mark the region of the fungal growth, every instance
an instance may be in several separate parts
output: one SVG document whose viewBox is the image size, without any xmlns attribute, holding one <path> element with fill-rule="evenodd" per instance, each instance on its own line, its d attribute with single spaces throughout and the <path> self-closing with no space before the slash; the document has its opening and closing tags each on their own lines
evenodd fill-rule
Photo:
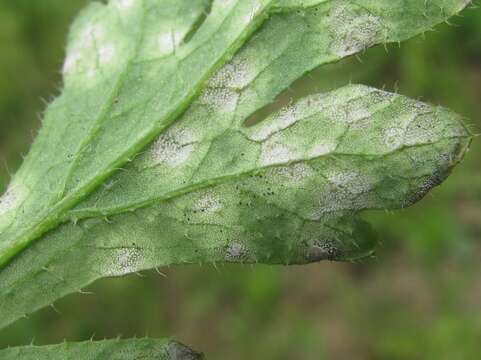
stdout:
<svg viewBox="0 0 481 360">
<path fill-rule="evenodd" d="M 277 181 L 279 178 L 287 180 L 289 183 L 293 183 L 294 185 L 298 185 L 302 183 L 311 176 L 315 176 L 315 170 L 307 164 L 303 163 L 296 163 L 291 166 L 274 167 L 270 170 L 268 174 L 272 179 L 272 181 Z"/>
<path fill-rule="evenodd" d="M 341 57 L 354 54 L 364 50 L 382 40 L 383 34 L 383 28 L 382 21 L 380 17 L 368 12 L 360 6 L 354 5 L 342 4 L 332 9 L 327 21 L 332 22 L 332 28 L 337 30 L 331 34 L 332 38 L 331 48 L 334 54 Z"/>
<path fill-rule="evenodd" d="M 241 263 L 249 259 L 249 252 L 247 248 L 244 244 L 237 242 L 232 242 L 226 247 L 225 254 L 225 261 L 232 262 L 239 262 Z"/>
<path fill-rule="evenodd" d="M 248 58 L 243 54 L 237 55 L 227 64 L 214 74 L 212 78 L 209 81 L 209 87 L 216 88 L 228 88 L 240 90 L 252 82 L 257 73 L 256 69 L 253 63 L 252 59 Z"/>
<path fill-rule="evenodd" d="M 296 154 L 286 145 L 272 137 L 272 141 L 267 142 L 263 144 L 259 163 L 263 166 L 267 166 L 277 164 L 285 164 L 290 162 L 296 159 Z"/>
<path fill-rule="evenodd" d="M 222 210 L 223 206 L 220 198 L 213 192 L 210 191 L 205 193 L 195 202 L 192 210 L 195 212 L 208 213 L 214 213 Z"/>
<path fill-rule="evenodd" d="M 16 185 L 10 185 L 2 196 L 0 196 L 0 216 L 4 215 L 5 214 L 16 207 L 19 203 L 21 200 L 22 194 L 20 190 L 20 186 Z"/>
<path fill-rule="evenodd" d="M 221 113 L 232 114 L 235 110 L 237 105 L 237 101 L 239 96 L 237 92 L 233 90 L 229 89 L 225 89 L 215 88 L 210 87 L 205 90 L 202 95 L 199 101 L 209 106 L 215 110 Z"/>
<path fill-rule="evenodd" d="M 113 251 L 113 255 L 111 263 L 105 264 L 105 269 L 104 276 L 108 276 L 115 277 L 133 273 L 137 271 L 141 270 L 144 264 L 144 252 L 140 249 L 133 247 L 128 248 L 120 248 Z"/>
<path fill-rule="evenodd" d="M 160 55 L 167 55 L 173 53 L 178 45 L 179 45 L 182 39 L 183 35 L 181 32 L 164 32 L 158 35 L 159 56 Z"/>
<path fill-rule="evenodd" d="M 64 68 L 63 93 L 47 108 L 38 137 L 15 178 L 23 187 L 11 186 L 0 201 L 0 328 L 105 276 L 118 276 L 168 265 L 226 262 L 281 264 L 303 264 L 325 260 L 353 261 L 366 258 L 376 249 L 376 239 L 360 217 L 367 210 L 403 208 L 422 198 L 432 187 L 438 185 L 463 158 L 472 138 L 459 116 L 448 110 L 362 85 L 347 85 L 332 91 L 304 96 L 295 93 L 290 104 L 279 109 L 277 100 L 297 79 L 314 69 L 383 42 L 397 42 L 430 30 L 464 8 L 467 0 L 213 0 L 111 0 L 107 2 L 93 1 L 72 25 Z M 263 111 L 272 113 L 250 127 L 246 120 Z"/>
<path fill-rule="evenodd" d="M 254 134 L 252 134 L 251 138 L 256 141 L 264 141 L 271 136 L 276 133 L 287 128 L 292 125 L 296 123 L 301 117 L 305 108 L 302 103 L 296 106 L 292 105 L 284 108 L 275 116 L 267 122 L 262 122 L 261 125 Z"/>
<path fill-rule="evenodd" d="M 132 7 L 137 0 L 115 0 L 115 2 L 120 9 L 125 10 L 126 10 Z"/>
<path fill-rule="evenodd" d="M 152 147 L 151 152 L 154 162 L 160 164 L 164 164 L 170 167 L 177 167 L 182 165 L 188 161 L 190 156 L 194 150 L 195 142 L 194 134 L 190 130 L 180 127 L 176 127 L 162 135 L 156 140 Z"/>
</svg>

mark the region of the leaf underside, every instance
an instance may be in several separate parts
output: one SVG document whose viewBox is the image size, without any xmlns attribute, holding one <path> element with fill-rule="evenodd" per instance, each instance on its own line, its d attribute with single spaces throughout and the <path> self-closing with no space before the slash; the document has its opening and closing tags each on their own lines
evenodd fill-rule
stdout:
<svg viewBox="0 0 481 360">
<path fill-rule="evenodd" d="M 222 262 L 301 264 L 328 259 L 353 261 L 372 255 L 377 241 L 371 229 L 359 216 L 363 210 L 405 208 L 422 198 L 431 188 L 441 183 L 463 156 L 471 139 L 459 116 L 445 109 L 361 85 L 349 85 L 329 93 L 310 95 L 274 113 L 257 124 L 247 126 L 246 119 L 270 103 L 295 80 L 316 67 L 342 59 L 377 44 L 401 41 L 430 29 L 467 6 L 466 0 L 331 0 L 227 1 L 181 0 L 112 0 L 107 6 L 94 3 L 82 13 L 72 27 L 64 71 L 65 84 L 62 94 L 48 107 L 40 133 L 24 163 L 0 203 L 0 328 L 103 277 L 117 276 L 171 264 Z"/>
<path fill-rule="evenodd" d="M 93 341 L 78 343 L 70 343 L 66 342 L 62 344 L 49 346 L 30 346 L 11 348 L 4 350 L 0 350 L 0 358 L 3 360 L 59 360 L 74 359 L 103 360 L 107 359 L 124 360 L 140 359 L 147 360 L 199 360 L 204 359 L 202 355 L 195 352 L 183 345 L 173 341 L 167 340 L 137 339 L 133 340 L 117 340 Z"/>
</svg>

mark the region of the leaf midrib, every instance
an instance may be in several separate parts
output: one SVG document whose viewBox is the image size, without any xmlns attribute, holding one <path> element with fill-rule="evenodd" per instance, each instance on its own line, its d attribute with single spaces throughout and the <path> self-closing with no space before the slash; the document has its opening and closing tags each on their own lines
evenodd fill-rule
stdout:
<svg viewBox="0 0 481 360">
<path fill-rule="evenodd" d="M 128 206 L 105 208 L 98 210 L 94 208 L 85 208 L 81 210 L 71 210 L 61 219 L 60 223 L 75 222 L 86 219 L 113 216 L 134 211 L 154 205 L 157 203 L 171 200 L 193 192 L 220 185 L 242 180 L 258 173 L 272 168 L 290 166 L 301 163 L 308 163 L 315 160 L 332 157 L 358 157 L 370 159 L 380 159 L 391 156 L 396 153 L 409 149 L 430 146 L 446 141 L 458 139 L 469 139 L 470 135 L 462 136 L 458 136 L 444 137 L 435 141 L 417 144 L 405 145 L 388 152 L 381 154 L 342 153 L 334 152 L 320 156 L 308 157 L 301 159 L 283 163 L 278 163 L 248 170 L 234 174 L 218 177 L 199 182 L 193 185 L 185 186 L 173 191 L 168 192 L 161 196 L 157 196 L 140 202 L 131 202 Z"/>
</svg>

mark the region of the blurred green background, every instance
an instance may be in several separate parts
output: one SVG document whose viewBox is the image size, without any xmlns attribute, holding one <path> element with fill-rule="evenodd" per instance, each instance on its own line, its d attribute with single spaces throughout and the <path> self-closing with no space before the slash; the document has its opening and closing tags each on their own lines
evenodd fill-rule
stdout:
<svg viewBox="0 0 481 360">
<path fill-rule="evenodd" d="M 360 264 L 324 263 L 301 267 L 233 266 L 195 266 L 163 269 L 167 278 L 154 273 L 100 281 L 89 288 L 93 295 L 72 295 L 0 332 L 0 347 L 34 343 L 45 344 L 94 338 L 145 336 L 161 337 L 172 336 L 208 354 L 209 359 L 410 359 L 481 359 L 481 139 L 477 139 L 464 162 L 444 184 L 416 206 L 404 211 L 368 214 L 384 239 L 377 258 Z M 315 71 L 307 79 L 297 82 L 292 91 L 306 92 L 315 89 L 329 89 L 352 81 L 381 87 L 451 108 L 467 117 L 472 130 L 479 133 L 481 128 L 481 9 L 467 9 L 462 15 L 426 34 L 403 44 L 371 49 L 360 56 Z M 60 72 L 68 23 L 87 0 L 0 0 L 0 193 L 4 191 L 10 176 L 19 166 L 32 141 L 47 101 L 58 92 L 61 84 Z"/>
</svg>

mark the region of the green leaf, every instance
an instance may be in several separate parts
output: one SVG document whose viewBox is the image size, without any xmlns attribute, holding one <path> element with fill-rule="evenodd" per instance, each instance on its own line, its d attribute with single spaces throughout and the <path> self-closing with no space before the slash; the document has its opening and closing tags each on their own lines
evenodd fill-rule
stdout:
<svg viewBox="0 0 481 360">
<path fill-rule="evenodd" d="M 268 105 L 295 80 L 316 67 L 362 51 L 375 44 L 400 41 L 427 30 L 462 9 L 467 1 L 372 0 L 292 1 L 262 2 L 259 8 L 254 1 L 111 1 L 108 7 L 92 4 L 74 24 L 65 67 L 65 90 L 46 112 L 43 129 L 25 162 L 0 203 L 0 260 L 0 327 L 85 286 L 98 278 L 122 275 L 163 265 L 220 261 L 280 264 L 301 264 L 325 259 L 353 261 L 371 255 L 377 242 L 370 228 L 358 215 L 366 209 L 395 209 L 411 205 L 444 179 L 463 156 L 471 138 L 458 116 L 447 110 L 363 86 L 350 85 L 327 94 L 313 94 L 290 105 L 252 126 L 248 121 L 256 111 Z M 172 34 L 168 54 L 159 55 L 159 34 Z M 247 38 L 270 11 L 270 16 L 247 42 Z M 246 40 L 232 60 L 214 72 Z M 184 30 L 177 44 L 177 29 Z"/>
<path fill-rule="evenodd" d="M 270 0 L 243 0 L 223 1 L 191 0 L 187 1 L 169 0 L 131 1 L 118 0 L 105 5 L 93 3 L 81 14 L 72 27 L 64 70 L 65 85 L 61 95 L 47 108 L 43 126 L 22 167 L 12 182 L 8 198 L 13 199 L 2 203 L 2 218 L 0 222 L 0 266 L 4 264 L 44 232 L 58 225 L 61 215 L 81 200 L 126 161 L 137 153 L 172 122 L 189 104 L 204 82 L 218 66 L 225 62 L 265 18 Z M 210 11 L 207 17 L 197 30 L 205 11 Z"/>
<path fill-rule="evenodd" d="M 74 343 L 64 342 L 63 344 L 48 346 L 28 346 L 11 348 L 4 350 L 0 350 L 0 358 L 3 360 L 17 359 L 28 360 L 63 360 L 67 359 L 84 360 L 106 359 L 125 360 L 139 359 L 152 360 L 199 360 L 204 359 L 202 355 L 195 352 L 183 345 L 170 340 L 155 340 L 144 338 L 146 339 L 125 340 L 91 341 L 79 343 Z"/>
</svg>

